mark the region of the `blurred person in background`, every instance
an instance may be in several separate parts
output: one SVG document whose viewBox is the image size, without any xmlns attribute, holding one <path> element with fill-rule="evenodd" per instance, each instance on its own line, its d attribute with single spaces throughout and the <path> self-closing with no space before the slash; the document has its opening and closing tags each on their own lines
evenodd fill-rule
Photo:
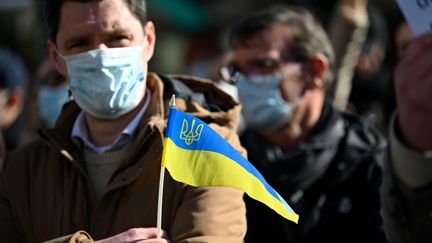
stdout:
<svg viewBox="0 0 432 243">
<path fill-rule="evenodd" d="M 432 194 L 430 190 L 432 181 L 432 159 L 431 155 L 432 147 L 431 104 L 430 100 L 432 87 L 431 65 L 432 61 L 432 35 L 430 33 L 414 40 L 404 52 L 401 44 L 402 57 L 395 70 L 396 112 L 390 127 L 390 137 L 389 160 L 387 160 L 381 198 L 384 208 L 383 212 L 386 231 L 391 242 L 430 242 L 432 238 L 430 231 L 432 227 L 430 215 Z"/>
<path fill-rule="evenodd" d="M 4 139 L 4 146 L 6 147 L 6 151 L 13 151 L 23 144 L 26 140 L 27 131 L 31 124 L 27 121 L 26 112 L 26 97 L 29 81 L 27 69 L 22 60 L 18 55 L 6 48 L 0 48 L 0 129 L 3 133 Z"/>
<path fill-rule="evenodd" d="M 390 66 L 387 55 L 387 51 L 389 47 L 389 31 L 387 27 L 387 23 L 385 17 L 379 9 L 371 3 L 368 3 L 367 12 L 369 21 L 369 25 L 364 42 L 361 46 L 360 52 L 356 63 L 354 69 L 352 80 L 352 87 L 349 96 L 348 105 L 348 109 L 353 112 L 364 118 L 369 122 L 384 131 L 388 121 L 385 118 L 384 113 L 385 99 L 391 94 L 387 88 L 391 80 Z"/>
<path fill-rule="evenodd" d="M 38 128 L 42 126 L 53 127 L 61 111 L 64 104 L 68 101 L 69 93 L 69 87 L 64 76 L 59 73 L 49 58 L 46 58 L 38 69 L 36 76 L 36 82 L 33 88 L 33 96 L 37 102 L 32 102 L 33 108 L 33 113 L 32 118 L 34 121 L 34 127 Z"/>
<path fill-rule="evenodd" d="M 43 26 L 39 20 L 38 15 L 38 10 L 41 5 L 38 0 L 0 0 L 0 32 L 2 33 L 0 36 L 0 45 L 6 46 L 21 58 L 25 64 L 30 76 L 34 73 L 40 63 L 41 59 L 46 53 L 46 36 L 43 35 L 44 31 Z"/>
<path fill-rule="evenodd" d="M 384 180 L 380 191 L 383 210 L 383 217 L 386 233 L 390 242 L 399 243 L 409 243 L 432 242 L 432 189 L 432 104 L 431 100 L 432 94 L 432 32 L 416 38 L 406 22 L 402 21 L 397 26 L 395 33 L 395 46 L 400 59 L 394 70 L 396 109 L 389 126 L 389 152 L 388 157 L 385 161 Z"/>
<path fill-rule="evenodd" d="M 341 112 L 333 106 L 331 100 L 326 94 L 326 89 L 331 85 L 334 65 L 334 54 L 327 36 L 319 23 L 310 12 L 302 8 L 283 6 L 275 6 L 245 17 L 231 29 L 230 40 L 233 57 L 230 67 L 231 77 L 236 83 L 246 125 L 246 129 L 241 136 L 242 145 L 247 149 L 249 160 L 260 170 L 270 183 L 293 208 L 300 216 L 298 226 L 287 221 L 246 197 L 248 226 L 246 242 L 379 242 L 385 242 L 379 210 L 380 210 L 378 189 L 382 179 L 378 165 L 384 152 L 385 143 L 379 133 L 373 128 L 365 124 L 357 117 Z"/>
</svg>

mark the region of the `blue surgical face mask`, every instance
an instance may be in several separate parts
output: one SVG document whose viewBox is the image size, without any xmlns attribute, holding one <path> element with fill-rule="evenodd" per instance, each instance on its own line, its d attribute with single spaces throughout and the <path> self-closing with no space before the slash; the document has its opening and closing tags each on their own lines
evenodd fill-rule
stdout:
<svg viewBox="0 0 432 243">
<path fill-rule="evenodd" d="M 125 114 L 135 108 L 141 100 L 146 82 L 147 70 L 147 64 L 143 64 L 142 56 L 143 46 L 131 46 L 133 47 L 112 48 L 97 50 L 92 50 L 87 52 L 69 56 L 62 56 L 66 63 L 71 93 L 77 104 L 86 112 L 95 117 L 105 119 L 115 119 Z"/>
<path fill-rule="evenodd" d="M 38 91 L 38 103 L 39 113 L 43 122 L 49 127 L 53 127 L 57 119 L 60 114 L 63 104 L 67 101 L 68 97 L 68 86 L 65 84 L 57 87 L 41 86 Z"/>
<path fill-rule="evenodd" d="M 261 75 L 256 75 L 249 77 L 239 73 L 236 79 L 237 83 L 239 99 L 242 105 L 242 114 L 246 122 L 247 127 L 264 132 L 272 132 L 282 127 L 289 119 L 293 113 L 294 107 L 294 103 L 285 101 L 281 96 L 280 88 L 280 84 L 282 77 L 280 74 Z"/>
</svg>

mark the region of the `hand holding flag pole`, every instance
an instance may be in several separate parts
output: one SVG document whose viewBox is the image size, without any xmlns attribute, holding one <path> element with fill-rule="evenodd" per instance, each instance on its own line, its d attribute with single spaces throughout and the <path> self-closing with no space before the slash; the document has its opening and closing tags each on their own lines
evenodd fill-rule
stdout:
<svg viewBox="0 0 432 243">
<path fill-rule="evenodd" d="M 205 186 L 216 186 L 231 187 L 245 192 L 252 198 L 265 204 L 283 217 L 296 223 L 298 222 L 299 217 L 286 202 L 266 181 L 259 171 L 232 146 L 204 122 L 195 117 L 180 111 L 174 108 L 174 95 L 170 102 L 170 107 L 162 157 L 161 174 L 159 193 L 158 212 L 158 232 L 160 232 L 162 201 L 163 174 L 166 167 L 174 180 L 196 187 Z"/>
</svg>

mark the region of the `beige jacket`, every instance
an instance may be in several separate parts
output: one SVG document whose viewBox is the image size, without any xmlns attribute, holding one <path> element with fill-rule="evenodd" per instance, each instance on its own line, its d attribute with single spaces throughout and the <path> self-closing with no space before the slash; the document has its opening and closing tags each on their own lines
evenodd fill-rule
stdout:
<svg viewBox="0 0 432 243">
<path fill-rule="evenodd" d="M 136 227 L 155 227 L 159 175 L 167 111 L 167 99 L 175 89 L 170 80 L 163 81 L 155 74 L 148 74 L 147 85 L 152 94 L 150 104 L 139 127 L 139 133 L 133 146 L 134 152 L 113 175 L 104 195 L 98 201 L 89 182 L 81 152 L 70 139 L 71 130 L 76 117 L 80 110 L 73 102 L 64 108 L 55 129 L 41 130 L 43 141 L 36 141 L 16 153 L 8 155 L 1 167 L 2 171 L 0 178 L 0 242 L 41 242 L 57 238 L 56 242 L 90 242 L 90 236 L 94 239 L 102 239 Z M 242 192 L 229 188 L 206 187 L 196 188 L 174 181 L 169 174 L 165 176 L 162 228 L 168 232 L 171 242 L 242 242 L 246 231 L 245 209 Z M 190 113 L 207 122 L 235 147 L 242 151 L 236 133 L 240 107 L 231 97 L 218 89 L 209 81 L 193 79 L 186 76 L 180 76 L 176 78 L 189 88 L 181 89 L 190 91 L 189 97 L 182 99 L 183 93 L 177 94 L 177 108 Z M 201 97 L 205 100 L 208 107 L 220 107 L 219 111 L 206 109 L 204 104 L 198 104 Z"/>
</svg>

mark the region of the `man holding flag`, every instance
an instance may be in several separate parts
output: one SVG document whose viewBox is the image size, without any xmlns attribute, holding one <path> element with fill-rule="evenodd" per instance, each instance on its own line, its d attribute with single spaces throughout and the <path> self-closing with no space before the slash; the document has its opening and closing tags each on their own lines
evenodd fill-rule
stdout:
<svg viewBox="0 0 432 243">
<path fill-rule="evenodd" d="M 156 228 L 159 179 L 168 107 L 168 100 L 174 93 L 177 97 L 177 110 L 190 113 L 204 121 L 237 149 L 242 151 L 236 132 L 240 108 L 239 104 L 208 81 L 182 76 L 173 79 L 147 72 L 147 64 L 152 57 L 156 40 L 154 24 L 146 19 L 145 0 L 46 0 L 45 13 L 50 35 L 48 42 L 49 54 L 58 71 L 67 78 L 73 100 L 65 105 L 54 129 L 40 129 L 42 139 L 9 156 L 0 165 L 0 241 L 9 243 L 20 242 L 94 242 L 158 242 L 242 242 L 246 231 L 245 208 L 242 191 L 226 187 L 194 187 L 176 181 L 168 174 L 164 178 L 161 228 L 165 231 L 159 239 Z M 202 126 L 197 122 L 185 124 L 186 129 L 181 137 L 185 143 L 193 143 L 199 139 Z M 178 155 L 168 163 L 177 163 Z M 206 156 L 197 160 L 206 164 Z"/>
</svg>

